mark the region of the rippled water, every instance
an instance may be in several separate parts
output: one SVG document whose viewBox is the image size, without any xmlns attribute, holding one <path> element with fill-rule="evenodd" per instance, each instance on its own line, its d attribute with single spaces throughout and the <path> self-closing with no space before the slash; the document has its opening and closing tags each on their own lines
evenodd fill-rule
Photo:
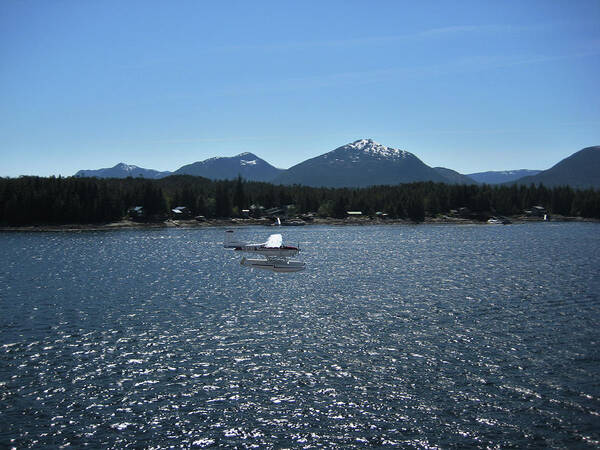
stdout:
<svg viewBox="0 0 600 450">
<path fill-rule="evenodd" d="M 192 446 L 331 447 L 397 446 L 406 447 L 599 447 L 600 439 L 600 224 L 567 223 L 500 226 L 440 226 L 310 227 L 282 229 L 286 243 L 300 243 L 307 271 L 294 274 L 273 274 L 240 267 L 238 255 L 220 248 L 223 229 L 0 234 L 0 307 L 0 447 L 90 446 L 107 448 Z M 237 232 L 260 241 L 272 230 L 254 226 Z"/>
</svg>

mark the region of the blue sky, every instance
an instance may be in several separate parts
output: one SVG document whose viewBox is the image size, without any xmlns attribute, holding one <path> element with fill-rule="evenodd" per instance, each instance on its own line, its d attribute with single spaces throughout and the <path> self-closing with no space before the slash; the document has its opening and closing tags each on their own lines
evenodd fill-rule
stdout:
<svg viewBox="0 0 600 450">
<path fill-rule="evenodd" d="M 0 2 L 0 176 L 74 174 L 76 170 L 109 167 L 121 162 L 162 170 L 174 170 L 185 164 L 215 156 L 231 156 L 248 150 L 283 169 L 360 138 L 372 138 L 380 143 L 412 152 L 429 165 L 449 167 L 463 173 L 520 168 L 545 169 L 585 146 L 600 145 L 600 1 L 308 1 L 241 2 L 165 1 L 7 1 Z"/>
</svg>

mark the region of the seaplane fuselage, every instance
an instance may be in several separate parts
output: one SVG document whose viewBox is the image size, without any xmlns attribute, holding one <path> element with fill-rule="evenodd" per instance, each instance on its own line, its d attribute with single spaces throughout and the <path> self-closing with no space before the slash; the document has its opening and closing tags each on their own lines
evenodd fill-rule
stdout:
<svg viewBox="0 0 600 450">
<path fill-rule="evenodd" d="M 267 247 L 263 245 L 242 245 L 234 248 L 234 250 L 239 251 L 252 253 L 256 253 L 266 257 L 277 258 L 293 257 L 297 255 L 299 251 L 298 247 L 289 246 L 271 247 Z"/>
</svg>

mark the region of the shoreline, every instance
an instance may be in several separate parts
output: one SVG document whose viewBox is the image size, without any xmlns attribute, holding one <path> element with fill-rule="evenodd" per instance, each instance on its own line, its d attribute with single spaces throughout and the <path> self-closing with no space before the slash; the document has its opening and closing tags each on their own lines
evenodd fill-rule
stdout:
<svg viewBox="0 0 600 450">
<path fill-rule="evenodd" d="M 272 227 L 272 222 L 268 220 L 256 219 L 237 219 L 212 219 L 201 222 L 194 220 L 175 220 L 169 219 L 159 222 L 137 222 L 129 220 L 124 220 L 116 222 L 97 224 L 30 225 L 24 226 L 0 226 L 0 232 L 70 232 L 124 230 L 139 230 L 177 228 L 187 229 L 204 228 L 251 226 L 259 226 Z M 334 218 L 317 218 L 300 226 L 328 225 L 333 226 L 364 226 L 375 225 L 379 226 L 394 225 L 425 225 L 429 224 L 450 225 L 491 225 L 486 222 L 476 220 L 446 216 L 440 217 L 428 217 L 422 222 L 415 222 L 405 219 L 385 219 L 355 218 L 338 219 Z M 600 223 L 598 219 L 578 217 L 560 216 L 553 216 L 548 222 L 560 223 L 565 222 L 583 222 Z M 536 217 L 517 216 L 509 218 L 512 224 L 533 223 L 544 222 L 543 219 Z M 297 225 L 283 225 L 277 228 L 299 227 Z"/>
</svg>

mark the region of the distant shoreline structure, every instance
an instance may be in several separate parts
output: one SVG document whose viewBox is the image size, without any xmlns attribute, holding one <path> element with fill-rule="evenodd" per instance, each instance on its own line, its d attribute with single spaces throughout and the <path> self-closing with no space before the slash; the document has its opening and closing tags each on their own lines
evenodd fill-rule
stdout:
<svg viewBox="0 0 600 450">
<path fill-rule="evenodd" d="M 198 222 L 194 220 L 169 220 L 154 222 L 137 222 L 126 220 L 104 224 L 74 224 L 54 225 L 4 226 L 0 227 L 0 232 L 73 232 L 96 231 L 127 230 L 156 230 L 173 228 L 190 229 L 250 226 L 271 226 L 271 222 L 257 219 L 209 219 L 203 222 Z M 391 219 L 379 220 L 366 217 L 341 219 L 333 218 L 318 218 L 310 223 L 306 223 L 307 226 L 329 225 L 334 226 L 378 226 L 401 225 L 411 226 L 418 225 L 488 225 L 486 221 L 443 216 L 441 217 L 427 217 L 423 222 L 416 222 L 405 219 Z M 600 223 L 600 219 L 566 216 L 553 215 L 550 221 L 554 223 L 579 222 Z M 544 222 L 543 218 L 520 216 L 510 216 L 511 224 L 537 223 Z"/>
</svg>

